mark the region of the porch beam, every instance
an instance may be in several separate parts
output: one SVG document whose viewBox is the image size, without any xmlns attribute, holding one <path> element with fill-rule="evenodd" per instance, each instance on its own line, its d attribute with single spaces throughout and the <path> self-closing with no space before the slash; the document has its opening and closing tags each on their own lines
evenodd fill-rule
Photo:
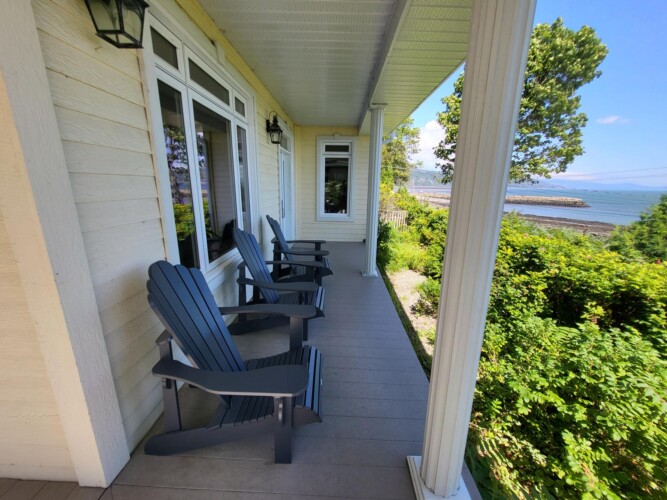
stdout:
<svg viewBox="0 0 667 500">
<path fill-rule="evenodd" d="M 2 189 L 0 193 L 0 211 L 10 237 L 13 252 L 51 386 L 70 455 L 79 483 L 83 486 L 108 486 L 130 458 L 79 222 L 31 2 L 6 0 L 2 2 L 3 14 L 0 18 L 0 45 L 3 51 L 0 60 L 0 149 L 2 155 Z"/>
<path fill-rule="evenodd" d="M 367 277 L 378 277 L 376 262 L 379 208 L 380 175 L 382 148 L 382 141 L 384 121 L 384 109 L 387 105 L 381 104 L 371 106 L 371 127 L 369 153 L 369 165 L 367 211 L 366 238 L 366 254 L 365 265 L 361 275 Z"/>
<path fill-rule="evenodd" d="M 451 203 L 431 380 L 429 392 L 425 437 L 422 457 L 408 457 L 418 498 L 468 497 L 461 475 L 489 297 L 516 125 L 536 0 L 473 0 L 473 7 Z"/>
</svg>

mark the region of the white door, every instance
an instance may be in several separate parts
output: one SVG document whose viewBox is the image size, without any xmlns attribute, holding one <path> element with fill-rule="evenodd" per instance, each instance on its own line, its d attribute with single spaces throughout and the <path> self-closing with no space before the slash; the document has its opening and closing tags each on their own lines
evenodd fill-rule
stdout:
<svg viewBox="0 0 667 500">
<path fill-rule="evenodd" d="M 281 145 L 279 162 L 280 166 L 280 223 L 284 234 L 287 239 L 294 239 L 294 180 L 292 162 L 292 156 L 291 152 L 285 149 Z M 292 146 L 289 143 L 285 146 Z"/>
</svg>

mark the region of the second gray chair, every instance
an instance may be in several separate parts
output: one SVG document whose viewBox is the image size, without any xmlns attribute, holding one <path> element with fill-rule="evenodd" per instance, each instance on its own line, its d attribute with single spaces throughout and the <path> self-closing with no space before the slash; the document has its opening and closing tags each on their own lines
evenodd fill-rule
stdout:
<svg viewBox="0 0 667 500">
<path fill-rule="evenodd" d="M 239 271 L 239 305 L 258 303 L 292 305 L 309 305 L 314 307 L 316 311 L 316 317 L 324 316 L 324 301 L 325 293 L 324 289 L 304 276 L 304 282 L 292 279 L 286 282 L 275 279 L 267 266 L 277 261 L 265 261 L 258 243 L 253 235 L 235 227 L 234 232 L 234 238 L 243 261 L 238 267 Z M 272 315 L 266 318 L 250 319 L 245 315 L 240 314 L 237 323 L 230 326 L 231 334 L 239 334 L 264 328 L 270 328 L 285 323 L 285 317 Z M 309 318 L 291 318 L 290 323 L 290 348 L 299 347 L 303 341 L 308 340 L 308 324 Z M 282 265 L 309 267 L 318 263 L 315 262 L 300 262 L 278 261 Z M 252 298 L 248 300 L 246 290 L 247 285 L 253 288 Z M 247 272 L 251 274 L 249 278 Z"/>
</svg>

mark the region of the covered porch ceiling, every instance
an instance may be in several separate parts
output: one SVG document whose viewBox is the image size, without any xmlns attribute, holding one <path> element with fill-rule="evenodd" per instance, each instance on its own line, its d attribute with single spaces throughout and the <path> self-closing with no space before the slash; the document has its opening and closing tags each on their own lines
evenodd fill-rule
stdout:
<svg viewBox="0 0 667 500">
<path fill-rule="evenodd" d="M 223 33 L 267 87 L 296 124 L 306 126 L 352 126 L 360 128 L 362 134 L 369 131 L 368 107 L 372 104 L 386 104 L 384 126 L 384 132 L 389 133 L 446 79 L 462 62 L 466 54 L 472 0 L 199 0 L 202 5 Z"/>
</svg>

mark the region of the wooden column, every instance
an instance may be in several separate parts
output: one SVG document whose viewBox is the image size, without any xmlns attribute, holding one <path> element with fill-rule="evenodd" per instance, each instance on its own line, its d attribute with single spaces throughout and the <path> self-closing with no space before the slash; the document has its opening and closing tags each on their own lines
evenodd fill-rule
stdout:
<svg viewBox="0 0 667 500">
<path fill-rule="evenodd" d="M 362 272 L 363 276 L 368 277 L 378 277 L 376 262 L 379 208 L 380 172 L 381 166 L 382 144 L 384 109 L 385 105 L 373 105 L 371 108 L 371 126 L 369 160 L 368 194 L 367 203 L 366 251 L 366 256 L 364 268 Z"/>
<path fill-rule="evenodd" d="M 461 479 L 461 473 L 489 297 L 519 105 L 523 86 L 526 60 L 535 8 L 535 0 L 473 0 L 473 7 L 459 132 L 441 292 L 423 451 L 423 457 L 407 457 L 418 498 L 458 497 L 465 498 L 469 496 Z"/>
</svg>

